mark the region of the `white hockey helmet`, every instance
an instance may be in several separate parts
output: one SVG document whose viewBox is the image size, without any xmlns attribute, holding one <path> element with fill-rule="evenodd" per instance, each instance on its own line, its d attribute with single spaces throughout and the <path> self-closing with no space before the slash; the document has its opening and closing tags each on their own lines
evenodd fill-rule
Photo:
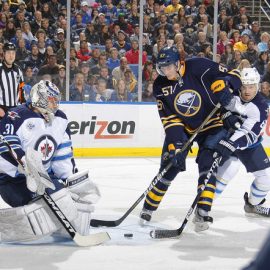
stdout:
<svg viewBox="0 0 270 270">
<path fill-rule="evenodd" d="M 51 122 L 55 114 L 59 107 L 59 103 L 61 99 L 61 95 L 59 90 L 56 85 L 51 82 L 47 80 L 41 80 L 41 81 L 33 86 L 30 92 L 30 98 L 32 107 L 37 109 L 44 117 L 46 121 L 47 122 Z"/>
<path fill-rule="evenodd" d="M 256 68 L 244 68 L 240 73 L 241 78 L 243 86 L 244 85 L 256 84 L 258 89 L 258 87 L 260 80 L 260 75 L 257 70 Z"/>
</svg>

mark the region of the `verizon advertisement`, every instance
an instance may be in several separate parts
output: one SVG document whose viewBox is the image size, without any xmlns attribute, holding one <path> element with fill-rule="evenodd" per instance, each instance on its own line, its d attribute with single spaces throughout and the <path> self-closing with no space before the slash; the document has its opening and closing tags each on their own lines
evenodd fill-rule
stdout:
<svg viewBox="0 0 270 270">
<path fill-rule="evenodd" d="M 163 142 L 164 131 L 163 133 L 161 122 L 159 118 L 157 109 L 155 104 L 145 104 L 141 105 L 137 104 L 102 104 L 78 103 L 74 104 L 70 103 L 64 103 L 59 107 L 67 114 L 69 121 L 69 127 L 71 131 L 74 148 L 108 148 L 123 147 L 127 148 L 132 147 L 137 147 L 141 148 L 150 147 L 161 147 Z"/>
</svg>

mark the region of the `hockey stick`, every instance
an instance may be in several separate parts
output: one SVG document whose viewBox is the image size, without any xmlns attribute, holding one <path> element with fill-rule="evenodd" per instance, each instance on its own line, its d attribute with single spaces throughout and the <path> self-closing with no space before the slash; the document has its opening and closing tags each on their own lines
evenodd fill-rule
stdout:
<svg viewBox="0 0 270 270">
<path fill-rule="evenodd" d="M 167 171 L 173 166 L 173 162 L 169 162 L 167 166 L 159 173 L 156 175 L 149 186 L 144 192 L 136 201 L 126 212 L 122 217 L 116 220 L 112 221 L 104 220 L 92 219 L 90 223 L 91 226 L 95 227 L 102 226 L 111 227 L 115 227 L 121 224 L 125 219 L 135 208 L 143 199 L 148 193 L 148 192 L 152 190 L 155 185 L 159 182 Z M 193 141 L 197 135 L 203 128 L 214 114 L 217 112 L 220 107 L 220 106 L 219 102 L 202 123 L 197 129 L 195 133 L 190 137 L 183 147 L 180 152 L 184 152 L 190 145 Z"/>
<path fill-rule="evenodd" d="M 51 210 L 53 214 L 54 214 L 77 245 L 82 247 L 98 245 L 108 240 L 110 240 L 110 235 L 106 232 L 102 232 L 90 235 L 84 236 L 80 235 L 75 229 L 70 222 L 66 217 L 61 210 L 54 201 L 50 195 L 46 192 L 42 195 L 42 197 L 45 201 Z M 1 135 L 0 136 L 0 142 L 4 143 L 8 148 L 10 154 L 17 163 L 19 164 L 23 167 L 24 165 L 21 159 L 19 159 L 16 153 L 12 148 L 6 139 Z M 47 175 L 41 174 L 39 175 L 49 180 Z"/>
<path fill-rule="evenodd" d="M 204 185 L 201 187 L 196 196 L 191 206 L 188 211 L 184 220 L 182 224 L 178 229 L 166 230 L 154 230 L 150 231 L 150 236 L 153 238 L 157 239 L 170 238 L 179 237 L 183 231 L 186 226 L 186 225 L 198 202 L 202 193 L 204 190 L 211 176 L 220 164 L 221 158 L 219 155 L 218 157 L 216 157 L 212 164 L 212 165 L 206 177 Z"/>
</svg>

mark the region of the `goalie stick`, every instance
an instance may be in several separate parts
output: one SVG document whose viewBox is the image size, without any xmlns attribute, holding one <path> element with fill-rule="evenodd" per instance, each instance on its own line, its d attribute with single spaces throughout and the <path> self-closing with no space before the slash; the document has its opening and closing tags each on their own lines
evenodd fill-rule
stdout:
<svg viewBox="0 0 270 270">
<path fill-rule="evenodd" d="M 212 165 L 206 177 L 204 185 L 201 187 L 196 196 L 191 206 L 188 211 L 184 220 L 182 224 L 178 229 L 166 230 L 154 230 L 150 231 L 150 236 L 153 238 L 157 239 L 172 238 L 179 237 L 188 223 L 189 219 L 193 212 L 201 195 L 204 190 L 206 186 L 208 181 L 213 173 L 217 168 L 220 164 L 221 158 L 219 155 L 218 157 L 216 157 L 212 164 Z M 216 152 L 214 155 L 217 154 Z"/>
<path fill-rule="evenodd" d="M 162 178 L 167 171 L 173 166 L 173 162 L 169 162 L 167 166 L 159 173 L 156 175 L 152 181 L 149 186 L 144 192 L 136 201 L 126 212 L 122 217 L 116 220 L 108 221 L 110 220 L 104 220 L 92 219 L 90 223 L 92 227 L 104 226 L 109 227 L 115 227 L 121 224 L 125 219 L 136 207 L 143 199 L 153 188 Z M 193 141 L 197 135 L 203 128 L 214 114 L 217 112 L 220 107 L 220 106 L 219 102 L 215 107 L 205 119 L 202 123 L 197 129 L 195 133 L 190 137 L 183 147 L 180 152 L 182 152 L 186 150 L 190 145 Z"/>
<path fill-rule="evenodd" d="M 49 207 L 52 212 L 57 218 L 63 226 L 70 236 L 75 243 L 79 246 L 85 247 L 90 246 L 98 245 L 103 243 L 106 241 L 110 240 L 110 235 L 106 232 L 102 232 L 85 236 L 79 234 L 75 229 L 70 222 L 66 217 L 61 210 L 54 201 L 50 195 L 46 192 L 41 196 Z M 0 135 L 0 142 L 4 143 L 8 148 L 10 154 L 18 164 L 19 164 L 23 167 L 24 165 L 21 159 L 18 158 L 16 153 L 12 148 L 8 142 L 3 136 L 4 135 Z M 41 176 L 46 178 L 49 180 L 48 176 L 42 173 L 42 175 Z"/>
</svg>

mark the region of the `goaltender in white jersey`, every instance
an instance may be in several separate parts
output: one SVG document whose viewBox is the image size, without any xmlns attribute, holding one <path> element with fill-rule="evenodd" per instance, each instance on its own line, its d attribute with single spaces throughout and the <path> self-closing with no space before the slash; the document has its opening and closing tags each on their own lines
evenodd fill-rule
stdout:
<svg viewBox="0 0 270 270">
<path fill-rule="evenodd" d="M 29 101 L 25 104 L 9 110 L 1 121 L 0 130 L 0 160 L 0 195 L 5 202 L 13 208 L 9 209 L 0 209 L 0 242 L 24 241 L 32 240 L 61 231 L 61 225 L 42 198 L 37 195 L 43 195 L 46 190 L 79 233 L 85 235 L 89 235 L 91 213 L 94 209 L 93 205 L 99 196 L 98 187 L 88 178 L 88 171 L 77 172 L 73 157 L 72 144 L 68 128 L 68 121 L 66 115 L 59 109 L 60 93 L 57 87 L 51 82 L 42 80 L 31 88 Z M 13 157 L 7 144 L 16 152 L 17 158 L 21 160 L 24 166 L 19 165 Z M 48 173 L 52 181 L 41 176 Z"/>
</svg>

